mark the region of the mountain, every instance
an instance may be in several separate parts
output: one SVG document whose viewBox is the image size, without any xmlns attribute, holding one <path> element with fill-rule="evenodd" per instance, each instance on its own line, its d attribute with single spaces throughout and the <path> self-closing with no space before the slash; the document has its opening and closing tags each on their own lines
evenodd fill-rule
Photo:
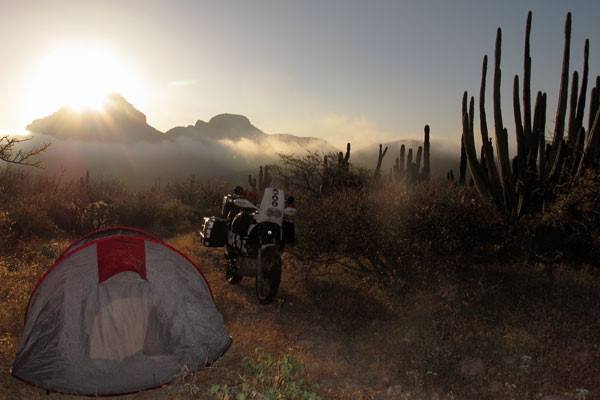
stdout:
<svg viewBox="0 0 600 400">
<path fill-rule="evenodd" d="M 110 94 L 106 99 L 102 111 L 91 109 L 78 110 L 68 107 L 63 107 L 51 115 L 34 121 L 27 126 L 27 130 L 34 133 L 41 133 L 59 139 L 71 139 L 89 141 L 131 142 L 140 141 L 155 141 L 163 139 L 164 134 L 148 124 L 145 115 L 136 109 L 119 94 Z"/>
<path fill-rule="evenodd" d="M 231 114 L 221 114 L 211 118 L 207 123 L 199 119 L 195 124 L 184 127 L 175 127 L 166 132 L 166 137 L 184 137 L 205 142 L 217 142 L 238 150 L 239 156 L 263 157 L 275 160 L 278 153 L 301 153 L 307 151 L 337 151 L 337 149 L 326 141 L 322 139 L 311 137 L 301 137 L 289 134 L 268 134 L 255 127 L 246 116 Z"/>
<path fill-rule="evenodd" d="M 168 131 L 166 135 L 185 136 L 202 140 L 219 140 L 223 139 L 236 140 L 244 138 L 255 140 L 267 135 L 250 123 L 248 118 L 242 115 L 228 114 L 221 114 L 211 118 L 208 123 L 199 119 L 194 125 L 190 125 L 186 127 L 176 127 Z"/>
<path fill-rule="evenodd" d="M 34 134 L 35 143 L 52 142 L 50 148 L 42 154 L 41 159 L 47 171 L 74 177 L 82 176 L 87 169 L 97 176 L 118 178 L 131 185 L 145 186 L 159 179 L 166 180 L 188 176 L 192 174 L 205 177 L 220 177 L 243 176 L 250 172 L 255 173 L 257 166 L 278 161 L 278 153 L 299 154 L 309 151 L 338 151 L 323 139 L 285 134 L 268 134 L 255 127 L 246 116 L 231 114 L 220 114 L 206 122 L 199 120 L 193 125 L 172 128 L 166 132 L 161 132 L 147 123 L 146 116 L 118 94 L 113 94 L 108 97 L 102 110 L 86 110 L 80 111 L 65 107 L 50 115 L 33 121 L 26 128 Z"/>
</svg>

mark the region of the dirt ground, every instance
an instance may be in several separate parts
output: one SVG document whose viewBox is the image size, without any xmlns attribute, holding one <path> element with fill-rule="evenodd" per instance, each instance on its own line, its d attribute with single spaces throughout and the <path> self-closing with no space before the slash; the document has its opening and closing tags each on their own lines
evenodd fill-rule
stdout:
<svg viewBox="0 0 600 400">
<path fill-rule="evenodd" d="M 292 354 L 305 364 L 310 388 L 326 399 L 537 399 L 550 395 L 574 399 L 600 399 L 600 284 L 585 271 L 564 273 L 557 271 L 554 282 L 519 270 L 489 266 L 462 268 L 459 273 L 446 273 L 442 264 L 438 265 L 439 273 L 418 275 L 409 283 L 384 289 L 372 281 L 349 275 L 332 266 L 322 266 L 308 274 L 292 255 L 284 255 L 283 279 L 277 301 L 267 306 L 256 304 L 253 280 L 245 277 L 240 285 L 232 286 L 225 282 L 222 249 L 208 249 L 201 246 L 193 233 L 174 238 L 171 243 L 198 261 L 210 285 L 233 338 L 233 344 L 226 354 L 212 366 L 199 371 L 194 379 L 203 389 L 193 398 L 210 399 L 208 389 L 213 384 L 240 384 L 240 363 L 259 347 L 275 355 Z M 24 275 L 5 273 L 3 284 L 13 288 L 0 291 L 2 305 L 12 309 L 11 316 L 3 316 L 0 337 L 0 399 L 79 398 L 44 392 L 12 378 L 8 373 L 20 332 L 19 326 L 31 286 L 25 283 L 43 270 L 41 266 Z M 123 399 L 172 399 L 174 384 L 162 388 L 119 397 Z"/>
</svg>

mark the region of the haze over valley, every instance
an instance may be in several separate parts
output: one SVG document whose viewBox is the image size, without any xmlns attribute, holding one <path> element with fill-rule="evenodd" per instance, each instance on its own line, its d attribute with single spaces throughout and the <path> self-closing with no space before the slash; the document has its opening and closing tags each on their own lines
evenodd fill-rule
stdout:
<svg viewBox="0 0 600 400">
<path fill-rule="evenodd" d="M 193 124 L 175 127 L 163 132 L 148 124 L 146 115 L 137 109 L 121 95 L 114 93 L 107 97 L 101 108 L 76 109 L 71 107 L 63 107 L 52 114 L 32 121 L 26 128 L 33 136 L 33 140 L 26 142 L 26 146 L 34 146 L 49 142 L 51 146 L 40 157 L 45 173 L 61 173 L 68 177 L 80 177 L 88 171 L 94 175 L 106 178 L 117 178 L 135 186 L 146 186 L 159 180 L 166 181 L 190 176 L 221 178 L 243 183 L 248 173 L 255 173 L 258 166 L 277 162 L 280 154 L 302 155 L 308 152 L 330 153 L 342 151 L 322 138 L 298 136 L 291 134 L 266 133 L 254 125 L 246 116 L 233 114 L 219 114 L 206 121 L 198 120 Z M 456 162 L 457 150 L 445 145 L 442 140 L 437 147 L 435 137 L 432 152 L 433 173 L 443 175 Z M 367 168 L 374 168 L 377 155 L 377 143 L 353 150 L 353 161 L 355 165 Z M 407 139 L 390 142 L 389 156 L 384 164 L 384 171 L 389 170 L 398 154 L 400 142 L 416 149 L 420 144 L 418 140 Z"/>
</svg>

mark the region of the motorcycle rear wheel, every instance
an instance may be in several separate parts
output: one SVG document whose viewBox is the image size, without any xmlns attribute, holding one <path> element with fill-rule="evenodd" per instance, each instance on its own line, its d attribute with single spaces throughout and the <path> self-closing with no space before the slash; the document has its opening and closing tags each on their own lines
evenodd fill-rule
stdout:
<svg viewBox="0 0 600 400">
<path fill-rule="evenodd" d="M 273 301 L 277 294 L 281 279 L 281 271 L 282 265 L 281 256 L 276 246 L 274 245 L 261 250 L 259 258 L 259 262 L 257 267 L 256 286 L 256 294 L 258 299 L 261 304 L 267 304 Z"/>
</svg>

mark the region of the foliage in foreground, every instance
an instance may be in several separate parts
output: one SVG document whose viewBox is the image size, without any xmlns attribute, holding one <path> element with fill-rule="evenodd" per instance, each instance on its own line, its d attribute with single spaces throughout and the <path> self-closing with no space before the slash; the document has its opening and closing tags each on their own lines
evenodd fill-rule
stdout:
<svg viewBox="0 0 600 400">
<path fill-rule="evenodd" d="M 242 364 L 243 373 L 241 377 L 241 384 L 232 387 L 226 384 L 214 385 L 210 388 L 210 392 L 217 400 L 238 400 L 255 399 L 274 400 L 278 399 L 295 400 L 321 400 L 320 396 L 309 390 L 303 377 L 304 371 L 303 364 L 291 355 L 284 355 L 276 359 L 270 354 L 257 347 L 254 358 L 246 358 Z"/>
</svg>

